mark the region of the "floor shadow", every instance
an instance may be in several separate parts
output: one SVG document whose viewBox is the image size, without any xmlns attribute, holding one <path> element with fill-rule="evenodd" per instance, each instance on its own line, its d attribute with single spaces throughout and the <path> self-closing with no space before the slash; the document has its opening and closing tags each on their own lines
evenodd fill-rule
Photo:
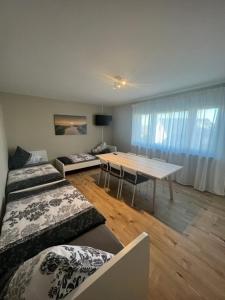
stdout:
<svg viewBox="0 0 225 300">
<path fill-rule="evenodd" d="M 201 207 L 201 201 L 200 197 L 195 197 L 190 193 L 184 193 L 182 190 L 182 186 L 178 184 L 174 184 L 174 200 L 171 202 L 170 197 L 168 183 L 165 181 L 157 181 L 157 187 L 154 218 L 156 218 L 171 228 L 177 231 L 177 232 L 184 233 L 188 226 L 193 224 L 199 218 L 203 212 L 205 208 Z M 136 193 L 134 204 L 134 209 L 139 211 L 143 211 L 152 215 L 153 208 L 152 203 L 153 183 L 149 182 L 148 184 L 145 183 L 141 186 L 137 188 Z M 132 192 L 133 192 L 132 185 L 125 183 L 123 187 L 122 196 L 120 200 L 125 202 L 127 205 L 131 206 Z M 118 181 L 117 179 L 112 177 L 110 181 L 110 190 L 106 191 L 110 194 L 109 195 L 116 198 L 117 193 Z M 98 174 L 94 174 L 91 176 L 97 185 L 98 179 Z M 104 177 L 103 175 L 99 186 L 104 188 Z"/>
</svg>

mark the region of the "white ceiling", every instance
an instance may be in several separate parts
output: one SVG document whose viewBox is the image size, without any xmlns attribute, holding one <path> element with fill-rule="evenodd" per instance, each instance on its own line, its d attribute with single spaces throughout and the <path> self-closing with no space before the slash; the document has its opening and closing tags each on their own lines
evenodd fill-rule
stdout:
<svg viewBox="0 0 225 300">
<path fill-rule="evenodd" d="M 218 82 L 225 80 L 225 0 L 70 0 L 0 0 L 0 91 L 89 103 L 120 104 L 164 93 L 195 86 Z M 120 75 L 135 83 L 142 84 L 121 90 L 114 90 L 110 81 L 105 75 Z"/>
</svg>

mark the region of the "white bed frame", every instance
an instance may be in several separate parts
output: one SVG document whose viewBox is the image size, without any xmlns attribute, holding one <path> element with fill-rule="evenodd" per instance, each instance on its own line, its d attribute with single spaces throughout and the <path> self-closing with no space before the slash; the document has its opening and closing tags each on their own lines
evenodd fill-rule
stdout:
<svg viewBox="0 0 225 300">
<path fill-rule="evenodd" d="M 61 174 L 65 177 L 66 172 L 71 171 L 82 169 L 95 166 L 99 166 L 100 164 L 100 160 L 98 159 L 93 160 L 89 161 L 85 161 L 73 164 L 64 165 L 60 160 L 56 159 L 55 160 L 55 166 Z M 117 150 L 117 146 L 107 145 L 111 152 L 116 152 Z"/>
<path fill-rule="evenodd" d="M 55 162 L 55 166 L 61 174 L 65 177 L 66 172 L 76 170 L 100 165 L 100 160 L 98 159 L 93 160 L 89 161 L 85 161 L 78 163 L 66 165 L 63 164 L 60 160 L 56 159 Z"/>
<path fill-rule="evenodd" d="M 85 281 L 82 285 L 65 297 L 65 300 L 109 300 L 149 300 L 149 283 L 150 247 L 149 236 L 145 233 L 143 233 L 112 258 L 109 262 L 105 264 L 91 276 L 85 280 Z"/>
</svg>

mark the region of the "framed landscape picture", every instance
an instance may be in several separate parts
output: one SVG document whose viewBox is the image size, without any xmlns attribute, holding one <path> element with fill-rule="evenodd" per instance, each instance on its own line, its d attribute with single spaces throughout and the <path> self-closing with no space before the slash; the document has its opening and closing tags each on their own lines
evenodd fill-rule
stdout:
<svg viewBox="0 0 225 300">
<path fill-rule="evenodd" d="M 58 135 L 83 135 L 87 134 L 87 117 L 85 116 L 81 116 L 61 115 L 54 115 L 54 120 L 55 134 Z"/>
</svg>

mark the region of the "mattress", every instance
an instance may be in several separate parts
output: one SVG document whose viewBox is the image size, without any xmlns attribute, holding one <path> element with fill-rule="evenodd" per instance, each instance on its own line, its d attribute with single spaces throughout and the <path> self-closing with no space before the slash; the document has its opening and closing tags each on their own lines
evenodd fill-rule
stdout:
<svg viewBox="0 0 225 300">
<path fill-rule="evenodd" d="M 84 162 L 95 160 L 97 160 L 96 156 L 91 155 L 91 154 L 86 153 L 82 153 L 80 154 L 75 154 L 67 156 L 60 157 L 56 158 L 61 161 L 64 165 L 74 164 Z"/>
<path fill-rule="evenodd" d="M 32 257 L 44 249 L 55 245 L 68 243 L 80 235 L 97 226 L 104 223 L 105 219 L 83 195 L 73 186 L 66 180 L 35 190 L 9 194 L 7 201 L 5 214 L 3 219 L 2 228 L 0 239 L 0 282 L 5 282 L 1 277 L 8 271 L 12 270 L 24 261 Z"/>
<path fill-rule="evenodd" d="M 9 193 L 32 187 L 39 185 L 48 183 L 56 181 L 63 179 L 63 177 L 58 170 L 49 163 L 44 163 L 46 164 L 42 164 L 34 166 L 31 166 L 19 169 L 9 171 L 8 176 L 6 187 L 6 195 L 10 194 Z"/>
</svg>

